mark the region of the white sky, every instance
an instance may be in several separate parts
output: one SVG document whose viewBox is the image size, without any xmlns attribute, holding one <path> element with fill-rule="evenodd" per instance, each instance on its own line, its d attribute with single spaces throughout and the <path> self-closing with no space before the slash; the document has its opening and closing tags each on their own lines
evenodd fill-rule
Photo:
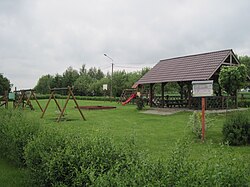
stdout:
<svg viewBox="0 0 250 187">
<path fill-rule="evenodd" d="M 87 68 L 94 67 L 101 68 L 104 72 L 111 71 L 111 60 L 103 55 L 105 53 L 114 59 L 114 70 L 123 69 L 122 67 L 129 67 L 124 70 L 138 70 L 144 67 L 153 67 L 159 60 L 179 56 L 226 49 L 233 49 L 236 54 L 243 55 L 250 55 L 250 0 L 177 0 L 173 1 L 167 0 L 0 0 L 0 73 L 7 77 L 18 89 L 31 88 L 35 86 L 39 78 L 43 75 L 49 74 L 53 75 L 57 73 L 61 74 L 70 66 L 78 70 L 85 63 Z"/>
</svg>

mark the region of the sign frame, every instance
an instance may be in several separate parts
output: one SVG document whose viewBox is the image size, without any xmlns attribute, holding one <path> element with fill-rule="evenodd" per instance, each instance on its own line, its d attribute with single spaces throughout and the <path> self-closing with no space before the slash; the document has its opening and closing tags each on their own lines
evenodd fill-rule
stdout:
<svg viewBox="0 0 250 187">
<path fill-rule="evenodd" d="M 193 92 L 193 97 L 202 97 L 213 96 L 213 80 L 208 80 L 206 81 L 192 81 L 193 89 L 192 88 Z"/>
</svg>

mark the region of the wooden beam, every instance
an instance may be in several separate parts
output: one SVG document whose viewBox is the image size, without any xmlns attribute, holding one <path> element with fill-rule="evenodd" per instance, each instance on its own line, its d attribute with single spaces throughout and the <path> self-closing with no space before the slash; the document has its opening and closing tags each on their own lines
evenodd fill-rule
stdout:
<svg viewBox="0 0 250 187">
<path fill-rule="evenodd" d="M 164 88 L 166 84 L 167 83 L 161 83 L 161 107 L 164 108 L 165 103 L 164 92 Z"/>
<path fill-rule="evenodd" d="M 153 89 L 154 83 L 150 83 L 150 91 L 149 89 L 150 93 L 149 102 L 151 108 L 153 105 Z"/>
<path fill-rule="evenodd" d="M 79 106 L 73 93 L 72 89 L 70 89 L 69 92 L 70 92 L 75 103 L 79 112 L 84 120 L 86 120 L 86 119 L 83 114 Z"/>
</svg>

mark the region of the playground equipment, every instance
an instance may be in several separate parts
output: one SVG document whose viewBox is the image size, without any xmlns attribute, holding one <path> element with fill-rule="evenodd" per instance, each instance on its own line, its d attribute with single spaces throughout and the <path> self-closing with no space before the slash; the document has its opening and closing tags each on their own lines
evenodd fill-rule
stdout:
<svg viewBox="0 0 250 187">
<path fill-rule="evenodd" d="M 8 95 L 7 97 L 8 92 L 6 90 L 4 94 L 4 95 L 0 97 L 0 107 L 5 106 L 3 107 L 8 108 Z"/>
<path fill-rule="evenodd" d="M 48 101 L 42 114 L 41 118 L 43 118 L 44 115 L 52 98 L 53 98 L 56 104 L 56 105 L 60 112 L 58 119 L 57 117 L 57 122 L 61 122 L 60 121 L 65 112 L 68 102 L 70 99 L 71 96 L 74 101 L 76 106 L 76 107 L 78 110 L 84 121 L 85 120 L 86 120 L 80 109 L 75 97 L 72 90 L 73 90 L 73 88 L 69 86 L 65 88 L 56 88 L 50 89 L 50 97 Z M 58 91 L 67 91 L 68 93 L 68 95 L 64 105 L 63 108 L 61 108 L 57 100 L 56 101 L 55 92 L 57 92 Z"/>
<path fill-rule="evenodd" d="M 132 101 L 133 105 L 134 103 L 134 99 L 138 96 L 143 98 L 143 101 L 147 103 L 148 99 L 148 95 L 149 95 L 147 90 L 141 89 L 142 90 L 134 89 L 124 89 L 122 93 L 118 102 L 121 103 L 123 104 L 121 105 L 126 105 L 128 103 Z"/>
<path fill-rule="evenodd" d="M 128 100 L 131 96 L 131 95 L 136 94 L 136 89 L 124 89 L 120 97 L 118 102 L 121 103 Z"/>
<path fill-rule="evenodd" d="M 133 99 L 136 98 L 137 94 L 135 93 L 131 94 L 131 96 L 124 102 L 122 102 L 122 105 L 126 105 L 128 103 Z"/>
<path fill-rule="evenodd" d="M 36 102 L 42 112 L 43 112 L 43 110 L 40 104 L 37 99 L 35 94 L 35 90 L 33 89 L 25 89 L 23 90 L 15 90 L 13 95 L 13 93 L 9 93 L 9 98 L 13 100 L 14 102 L 14 108 L 18 108 L 18 107 L 22 106 L 23 110 L 27 105 L 29 106 L 31 110 L 34 110 L 34 108 L 31 102 L 31 99 L 35 99 Z"/>
</svg>

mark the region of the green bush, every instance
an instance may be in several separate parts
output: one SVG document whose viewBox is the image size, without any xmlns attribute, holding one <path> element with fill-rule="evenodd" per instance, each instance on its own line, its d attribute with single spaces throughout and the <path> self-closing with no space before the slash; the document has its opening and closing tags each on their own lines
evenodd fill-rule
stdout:
<svg viewBox="0 0 250 187">
<path fill-rule="evenodd" d="M 194 111 L 192 115 L 190 115 L 189 120 L 187 125 L 192 129 L 192 131 L 197 138 L 200 139 L 201 139 L 202 135 L 202 113 L 200 112 Z M 213 118 L 212 120 L 209 114 L 206 114 L 205 117 L 205 131 L 213 125 Z"/>
<path fill-rule="evenodd" d="M 144 106 L 143 98 L 141 97 L 137 97 L 136 100 L 137 109 L 140 110 L 142 110 Z"/>
<path fill-rule="evenodd" d="M 239 101 L 238 104 L 239 107 L 250 107 L 250 100 L 246 100 L 242 101 Z"/>
<path fill-rule="evenodd" d="M 250 143 L 250 122 L 249 111 L 245 112 L 237 112 L 229 116 L 228 117 L 224 123 L 222 132 L 224 137 L 224 141 L 228 142 L 230 146 L 231 145 L 245 145 Z"/>
<path fill-rule="evenodd" d="M 118 173 L 128 170 L 139 162 L 138 152 L 134 151 L 131 146 L 115 146 L 111 139 L 99 137 L 95 138 L 83 138 L 68 135 L 59 131 L 46 129 L 40 132 L 36 139 L 35 139 L 29 143 L 25 150 L 25 156 L 27 165 L 33 174 L 33 178 L 41 185 L 48 186 L 52 185 L 83 186 L 94 184 L 97 179 L 107 175 L 107 173 L 112 173 L 112 176 Z"/>
<path fill-rule="evenodd" d="M 2 156 L 10 160 L 14 163 L 18 165 L 22 166 L 25 164 L 24 157 L 24 148 L 28 143 L 31 139 L 32 140 L 38 131 L 39 125 L 39 123 L 35 121 L 35 119 L 28 118 L 19 110 L 10 110 L 2 109 L 0 112 L 0 150 Z"/>
<path fill-rule="evenodd" d="M 211 155 L 214 156 L 206 156 L 211 154 L 204 154 L 205 159 L 201 161 L 194 161 L 189 158 L 190 142 L 186 140 L 178 142 L 167 163 L 160 162 L 152 163 L 146 157 L 134 150 L 133 145 L 115 145 L 113 141 L 109 138 L 102 137 L 92 138 L 83 138 L 68 136 L 58 131 L 47 129 L 40 133 L 37 138 L 30 142 L 25 150 L 27 165 L 33 175 L 34 180 L 41 186 L 247 186 L 249 175 L 248 165 L 244 165 L 242 161 L 229 154 L 225 157 L 221 152 L 225 147 Z"/>
</svg>

